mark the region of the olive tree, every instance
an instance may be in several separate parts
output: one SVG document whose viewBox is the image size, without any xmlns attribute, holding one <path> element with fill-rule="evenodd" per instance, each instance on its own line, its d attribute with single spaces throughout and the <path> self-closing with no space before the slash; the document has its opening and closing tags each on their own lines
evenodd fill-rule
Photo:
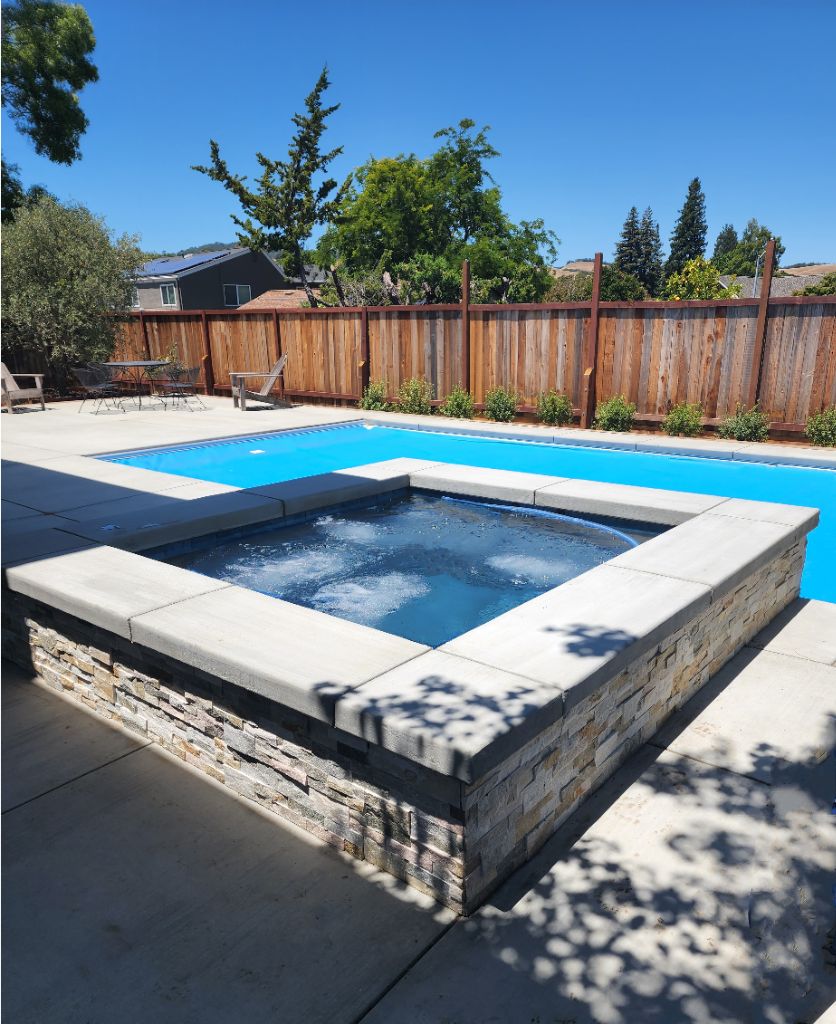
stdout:
<svg viewBox="0 0 836 1024">
<path fill-rule="evenodd" d="M 32 368 L 46 370 L 55 386 L 63 386 L 73 364 L 108 358 L 113 351 L 121 319 L 131 306 L 135 272 L 144 260 L 135 236 L 123 235 L 115 239 L 103 220 L 81 205 L 63 205 L 46 195 L 32 204 L 22 207 L 4 230 L 2 261 L 3 284 L 2 309 L 5 348 L 25 355 Z"/>
</svg>

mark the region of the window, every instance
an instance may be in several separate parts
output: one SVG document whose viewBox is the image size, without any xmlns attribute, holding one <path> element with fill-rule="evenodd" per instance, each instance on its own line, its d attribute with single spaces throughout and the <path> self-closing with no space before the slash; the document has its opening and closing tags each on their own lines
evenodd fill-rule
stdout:
<svg viewBox="0 0 836 1024">
<path fill-rule="evenodd" d="M 176 285 L 172 284 L 165 284 L 160 286 L 162 305 L 165 306 L 177 306 L 177 296 Z"/>
<path fill-rule="evenodd" d="M 229 284 L 224 284 L 223 289 L 224 307 L 237 307 L 251 300 L 251 285 Z"/>
</svg>

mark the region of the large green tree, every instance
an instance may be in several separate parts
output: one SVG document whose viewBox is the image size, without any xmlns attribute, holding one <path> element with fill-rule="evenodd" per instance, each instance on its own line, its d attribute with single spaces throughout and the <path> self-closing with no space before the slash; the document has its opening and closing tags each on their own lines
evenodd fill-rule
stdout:
<svg viewBox="0 0 836 1024">
<path fill-rule="evenodd" d="M 4 228 L 2 309 L 4 344 L 11 351 L 25 353 L 32 369 L 46 369 L 54 383 L 61 387 L 72 365 L 109 357 L 112 352 L 119 327 L 119 316 L 131 307 L 134 275 L 144 258 L 133 236 L 114 238 L 103 220 L 82 206 L 64 206 L 48 195 L 19 209 L 15 219 Z"/>
<path fill-rule="evenodd" d="M 695 177 L 689 184 L 687 194 L 673 230 L 670 241 L 670 251 L 665 267 L 665 275 L 669 276 L 682 270 L 687 262 L 697 257 L 703 257 L 706 249 L 707 222 L 705 198 L 699 177 Z"/>
<path fill-rule="evenodd" d="M 731 223 L 727 223 L 721 229 L 716 239 L 712 255 L 712 261 L 716 266 L 718 262 L 736 247 L 739 241 L 737 232 Z"/>
<path fill-rule="evenodd" d="M 89 59 L 95 45 L 93 30 L 86 12 L 80 5 L 60 4 L 39 0 L 19 0 L 4 6 L 2 30 L 2 101 L 20 132 L 31 139 L 37 153 L 56 163 L 70 164 L 80 157 L 80 139 L 89 124 L 76 95 L 86 85 L 99 79 L 97 69 Z M 24 188 L 17 164 L 4 162 L 2 166 L 2 221 L 8 222 L 19 207 L 37 200 L 44 192 L 43 187 Z"/>
<path fill-rule="evenodd" d="M 239 200 L 244 216 L 231 215 L 239 230 L 238 240 L 254 251 L 267 249 L 288 259 L 301 280 L 311 306 L 316 306 L 317 302 L 306 276 L 304 245 L 316 227 L 336 217 L 348 187 L 348 181 L 341 186 L 327 174 L 330 163 L 343 152 L 341 146 L 325 152 L 320 146 L 328 118 L 340 105 L 323 106 L 323 95 L 331 83 L 324 67 L 313 89 L 305 99 L 305 112 L 291 117 L 296 128 L 285 160 L 273 159 L 258 151 L 255 156 L 262 170 L 254 190 L 247 186 L 245 177 L 232 173 L 220 154 L 219 143 L 210 139 L 210 165 L 192 168 L 219 182 Z"/>
<path fill-rule="evenodd" d="M 551 283 L 546 261 L 556 259 L 556 239 L 540 219 L 515 223 L 503 212 L 500 191 L 484 164 L 499 154 L 487 140 L 488 127 L 477 129 L 474 121 L 465 118 L 455 126 L 442 129 L 433 136 L 442 143 L 426 160 L 411 154 L 388 158 L 373 158 L 356 171 L 340 209 L 321 238 L 317 250 L 319 263 L 339 266 L 345 296 L 369 294 L 371 278 L 380 278 L 383 292 L 391 302 L 426 302 L 455 301 L 459 298 L 461 261 L 466 258 L 471 261 L 471 291 L 474 301 L 535 301 L 544 297 Z M 337 298 L 326 290 L 325 298 Z"/>
<path fill-rule="evenodd" d="M 781 257 L 785 251 L 780 236 L 776 236 L 764 225 L 759 224 L 755 218 L 749 220 L 736 246 L 724 254 L 715 258 L 714 262 L 721 274 L 753 277 L 757 271 L 762 274 L 766 245 L 770 238 L 775 238 L 775 268 L 779 265 Z"/>
<path fill-rule="evenodd" d="M 647 207 L 642 215 L 639 230 L 640 265 L 635 275 L 652 297 L 658 295 L 662 285 L 663 277 L 663 264 L 662 247 L 658 223 L 654 221 L 652 208 Z"/>
<path fill-rule="evenodd" d="M 639 219 L 637 207 L 632 206 L 626 218 L 615 251 L 614 265 L 623 272 L 636 276 L 640 269 L 642 261 L 642 250 Z"/>
</svg>

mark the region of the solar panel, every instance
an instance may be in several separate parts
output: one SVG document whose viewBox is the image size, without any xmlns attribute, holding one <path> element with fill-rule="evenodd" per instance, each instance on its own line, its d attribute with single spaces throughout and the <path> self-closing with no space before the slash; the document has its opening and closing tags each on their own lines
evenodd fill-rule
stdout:
<svg viewBox="0 0 836 1024">
<path fill-rule="evenodd" d="M 139 276 L 153 276 L 173 274 L 210 262 L 229 254 L 232 250 L 227 249 L 183 256 L 162 257 L 145 263 L 139 272 Z"/>
</svg>

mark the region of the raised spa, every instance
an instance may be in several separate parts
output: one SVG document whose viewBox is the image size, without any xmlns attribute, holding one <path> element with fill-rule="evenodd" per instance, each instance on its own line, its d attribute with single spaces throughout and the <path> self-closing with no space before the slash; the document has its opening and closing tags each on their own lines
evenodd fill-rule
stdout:
<svg viewBox="0 0 836 1024">
<path fill-rule="evenodd" d="M 660 531 L 637 527 L 621 528 L 543 510 L 411 492 L 361 507 L 330 511 L 303 522 L 247 532 L 232 539 L 205 539 L 184 553 L 158 552 L 157 558 L 197 572 L 435 647 L 620 554 Z"/>
</svg>

